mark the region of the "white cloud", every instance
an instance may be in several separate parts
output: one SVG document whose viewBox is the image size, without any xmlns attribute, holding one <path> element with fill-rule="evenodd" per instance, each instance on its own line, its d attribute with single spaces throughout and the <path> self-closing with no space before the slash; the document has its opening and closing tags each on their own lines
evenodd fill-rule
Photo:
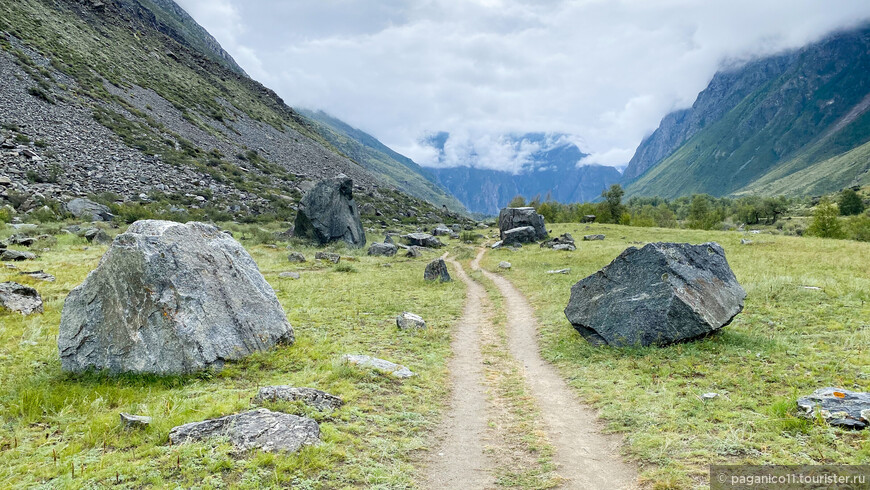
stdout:
<svg viewBox="0 0 870 490">
<path fill-rule="evenodd" d="M 194 18 L 207 28 L 250 74 L 277 91 L 290 104 L 324 110 L 376 136 L 390 146 L 426 164 L 435 162 L 432 152 L 417 144 L 421 136 L 436 130 L 453 134 L 451 156 L 457 164 L 470 153 L 481 155 L 481 162 L 514 170 L 521 160 L 521 151 L 508 152 L 502 134 L 532 132 L 566 133 L 583 142 L 581 147 L 593 155 L 584 161 L 615 165 L 625 164 L 636 146 L 669 110 L 690 105 L 721 64 L 799 47 L 839 27 L 854 26 L 870 18 L 870 3 L 865 0 L 789 0 L 615 0 L 426 0 L 295 0 L 289 3 L 260 0 L 180 0 Z"/>
</svg>

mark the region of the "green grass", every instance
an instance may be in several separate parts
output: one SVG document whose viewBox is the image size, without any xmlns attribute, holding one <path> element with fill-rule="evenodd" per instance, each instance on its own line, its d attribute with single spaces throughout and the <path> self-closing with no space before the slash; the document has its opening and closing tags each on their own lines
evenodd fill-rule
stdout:
<svg viewBox="0 0 870 490">
<path fill-rule="evenodd" d="M 870 436 L 867 431 L 849 432 L 797 418 L 795 398 L 829 385 L 857 391 L 870 391 L 870 272 L 866 259 L 870 254 L 870 243 L 768 235 L 751 235 L 752 245 L 740 245 L 741 233 L 638 228 L 609 225 L 552 225 L 554 235 L 569 231 L 576 237 L 599 232 L 608 235 L 602 242 L 578 242 L 578 251 L 571 253 L 527 246 L 514 253 L 506 248 L 488 252 L 482 266 L 494 272 L 500 260 L 511 261 L 510 279 L 528 296 L 539 315 L 543 356 L 555 365 L 583 399 L 598 409 L 609 430 L 625 434 L 627 456 L 639 464 L 643 483 L 656 488 L 682 488 L 707 485 L 708 465 L 717 463 L 792 464 L 870 464 Z M 736 276 L 748 293 L 744 311 L 720 333 L 699 341 L 660 348 L 613 349 L 591 347 L 572 327 L 563 314 L 573 283 L 603 267 L 633 242 L 668 241 L 699 243 L 712 240 L 722 244 Z M 545 270 L 571 268 L 570 275 L 548 275 Z M 699 395 L 716 391 L 720 397 L 705 402 Z M 816 286 L 823 290 L 809 290 L 801 286 Z"/>
<path fill-rule="evenodd" d="M 117 485 L 123 488 L 162 487 L 202 488 L 292 486 L 296 488 L 401 488 L 413 486 L 419 453 L 428 443 L 429 429 L 438 422 L 446 394 L 450 331 L 460 314 L 464 292 L 461 282 L 435 284 L 423 282 L 422 271 L 428 259 L 370 258 L 362 251 L 338 250 L 357 273 L 340 272 L 335 266 L 313 260 L 314 249 L 294 246 L 310 259 L 301 265 L 286 262 L 287 250 L 257 243 L 258 231 L 236 224 L 233 231 L 255 258 L 267 280 L 273 285 L 297 336 L 294 346 L 276 348 L 228 365 L 222 372 L 178 377 L 82 375 L 74 376 L 61 373 L 55 340 L 64 298 L 95 267 L 106 247 L 87 244 L 82 238 L 60 234 L 56 245 L 34 262 L 18 265 L 26 270 L 42 269 L 57 276 L 56 283 L 37 282 L 10 269 L 0 269 L 0 281 L 11 280 L 37 287 L 45 302 L 45 313 L 27 317 L 0 311 L 0 488 L 87 488 Z M 332 413 L 319 413 L 294 404 L 269 404 L 265 407 L 309 415 L 320 421 L 323 444 L 292 455 L 271 454 L 255 451 L 235 455 L 228 443 L 219 441 L 173 446 L 168 443 L 168 432 L 173 426 L 250 409 L 258 386 L 285 384 L 316 387 L 345 398 L 345 405 Z M 339 356 L 348 353 L 373 355 L 406 365 L 420 376 L 403 381 L 343 365 Z M 421 332 L 396 330 L 395 315 L 405 310 L 422 314 L 430 328 Z M 121 411 L 153 416 L 152 426 L 142 431 L 121 429 L 118 418 Z M 301 272 L 300 280 L 278 278 L 278 273 L 291 270 Z"/>
</svg>

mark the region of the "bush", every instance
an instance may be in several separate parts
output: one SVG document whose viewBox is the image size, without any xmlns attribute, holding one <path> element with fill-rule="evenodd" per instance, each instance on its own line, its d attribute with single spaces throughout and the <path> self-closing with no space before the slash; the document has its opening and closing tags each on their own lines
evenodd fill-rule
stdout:
<svg viewBox="0 0 870 490">
<path fill-rule="evenodd" d="M 127 224 L 131 224 L 138 220 L 149 219 L 154 219 L 156 216 L 153 210 L 139 203 L 122 204 L 113 203 L 109 205 L 110 209 L 115 216 L 115 219 Z"/>
<path fill-rule="evenodd" d="M 464 231 L 460 233 L 460 241 L 467 243 L 476 243 L 480 240 L 479 233 L 472 231 Z"/>
<path fill-rule="evenodd" d="M 838 202 L 839 210 L 840 214 L 846 216 L 858 215 L 864 211 L 865 206 L 859 195 L 853 189 L 846 189 L 840 194 Z"/>
<path fill-rule="evenodd" d="M 335 266 L 334 269 L 336 272 L 353 273 L 357 272 L 357 271 L 352 265 L 344 263 L 342 263 Z"/>
<path fill-rule="evenodd" d="M 842 224 L 838 219 L 839 212 L 837 205 L 828 200 L 822 200 L 816 207 L 813 213 L 812 221 L 806 231 L 806 235 L 827 238 L 845 238 L 845 233 Z"/>
<path fill-rule="evenodd" d="M 12 214 L 8 209 L 0 208 L 0 223 L 7 223 L 11 222 L 12 218 Z"/>
<path fill-rule="evenodd" d="M 848 224 L 849 236 L 853 239 L 859 241 L 870 242 L 870 216 L 865 214 L 863 215 L 855 216 L 849 219 Z"/>
</svg>

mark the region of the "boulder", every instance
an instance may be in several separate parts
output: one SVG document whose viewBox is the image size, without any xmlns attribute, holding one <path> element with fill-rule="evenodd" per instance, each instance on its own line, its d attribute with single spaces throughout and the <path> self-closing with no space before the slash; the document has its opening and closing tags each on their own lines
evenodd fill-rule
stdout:
<svg viewBox="0 0 870 490">
<path fill-rule="evenodd" d="M 418 258 L 420 257 L 424 254 L 422 253 L 423 249 L 422 247 L 414 246 L 411 246 L 407 248 L 407 250 L 406 257 Z"/>
<path fill-rule="evenodd" d="M 112 242 L 112 237 L 102 229 L 92 228 L 85 231 L 82 236 L 89 242 L 99 244 L 107 244 Z"/>
<path fill-rule="evenodd" d="M 440 224 L 433 229 L 432 235 L 437 236 L 449 236 L 455 233 L 444 224 Z"/>
<path fill-rule="evenodd" d="M 254 403 L 260 404 L 267 401 L 271 402 L 282 401 L 300 401 L 319 410 L 336 409 L 343 405 L 343 400 L 339 397 L 333 395 L 323 391 L 312 388 L 301 387 L 295 387 L 284 385 L 270 386 L 259 388 L 257 395 L 253 398 Z"/>
<path fill-rule="evenodd" d="M 406 367 L 392 362 L 365 355 L 345 355 L 342 359 L 348 363 L 353 365 L 377 370 L 388 374 L 397 378 L 404 379 L 412 377 L 417 375 Z"/>
<path fill-rule="evenodd" d="M 301 200 L 295 222 L 295 236 L 301 238 L 309 240 L 321 246 L 336 241 L 343 241 L 353 247 L 360 248 L 366 245 L 366 239 L 356 204 L 353 198 L 353 181 L 348 177 L 342 174 L 334 178 L 318 182 Z"/>
<path fill-rule="evenodd" d="M 439 240 L 439 239 L 430 234 L 424 233 L 412 233 L 402 236 L 408 243 L 408 245 L 429 248 L 439 248 L 445 245 Z"/>
<path fill-rule="evenodd" d="M 391 244 L 395 245 L 395 242 L 390 234 L 385 235 L 384 243 L 387 244 Z"/>
<path fill-rule="evenodd" d="M 501 239 L 505 241 L 505 233 L 510 230 L 525 227 L 533 227 L 534 237 L 531 241 L 542 240 L 548 237 L 543 216 L 537 213 L 533 207 L 521 207 L 519 208 L 503 208 L 500 212 L 498 220 L 498 225 Z"/>
<path fill-rule="evenodd" d="M 499 269 L 503 269 L 507 270 L 511 269 L 512 265 L 510 262 L 505 261 L 501 261 L 500 263 L 499 261 L 498 267 Z"/>
<path fill-rule="evenodd" d="M 368 250 L 368 255 L 373 256 L 392 256 L 396 255 L 398 248 L 395 244 L 381 243 L 373 243 Z"/>
<path fill-rule="evenodd" d="M 0 309 L 6 309 L 26 315 L 36 312 L 43 313 L 43 303 L 41 297 L 36 289 L 13 282 L 4 282 L 0 284 Z"/>
<path fill-rule="evenodd" d="M 315 260 L 323 260 L 331 262 L 336 265 L 340 260 L 340 255 L 335 253 L 323 252 L 315 252 Z"/>
<path fill-rule="evenodd" d="M 571 296 L 564 313 L 572 324 L 592 345 L 631 346 L 663 345 L 704 336 L 727 325 L 742 309 L 746 293 L 738 283 L 726 260 L 724 250 L 716 242 L 698 245 L 667 243 L 653 243 L 640 248 L 630 247 L 600 271 L 579 281 L 571 289 Z"/>
<path fill-rule="evenodd" d="M 575 242 L 573 238 L 569 233 L 566 233 L 554 238 L 541 243 L 540 248 L 550 248 L 556 250 L 563 250 L 572 251 L 576 250 Z"/>
<path fill-rule="evenodd" d="M 48 282 L 53 282 L 57 279 L 53 275 L 46 273 L 40 269 L 36 271 L 23 271 L 18 274 L 28 276 L 34 279 L 43 281 Z"/>
<path fill-rule="evenodd" d="M 582 218 L 581 219 L 581 223 L 591 223 L 595 221 L 597 217 L 596 215 L 586 215 Z"/>
<path fill-rule="evenodd" d="M 288 261 L 292 263 L 299 263 L 306 262 L 306 258 L 305 258 L 304 254 L 303 254 L 299 252 L 291 252 L 288 256 Z"/>
<path fill-rule="evenodd" d="M 451 279 L 445 261 L 439 258 L 429 263 L 426 267 L 424 273 L 424 279 L 427 281 L 434 281 L 439 280 L 442 282 L 449 282 Z"/>
<path fill-rule="evenodd" d="M 17 261 L 32 260 L 36 259 L 36 255 L 33 253 L 24 251 L 20 251 L 9 249 L 0 249 L 0 261 Z"/>
<path fill-rule="evenodd" d="M 576 250 L 576 246 L 572 244 L 559 244 L 552 247 L 552 249 L 556 251 L 574 251 Z"/>
<path fill-rule="evenodd" d="M 534 228 L 530 226 L 525 226 L 508 230 L 502 233 L 502 242 L 503 246 L 512 246 L 517 244 L 530 243 L 534 242 L 537 236 Z"/>
<path fill-rule="evenodd" d="M 67 212 L 79 219 L 90 221 L 111 221 L 114 217 L 108 207 L 84 198 L 77 198 L 69 201 L 64 206 Z"/>
<path fill-rule="evenodd" d="M 799 398 L 797 402 L 798 407 L 806 418 L 815 419 L 820 416 L 830 425 L 853 429 L 863 429 L 870 425 L 870 392 L 854 392 L 837 388 L 828 387 L 814 391 L 811 395 Z"/>
<path fill-rule="evenodd" d="M 605 235 L 601 234 L 593 234 L 591 235 L 585 235 L 583 238 L 584 241 L 596 241 L 603 240 L 605 239 Z"/>
<path fill-rule="evenodd" d="M 95 270 L 90 273 L 82 284 L 71 291 L 64 303 L 59 330 L 58 344 L 63 370 L 77 372 L 92 368 L 118 372 L 156 373 L 163 374 L 187 373 L 211 367 L 220 368 L 225 361 L 240 359 L 254 352 L 267 349 L 279 343 L 293 344 L 294 333 L 273 290 L 265 280 L 253 259 L 237 241 L 214 226 L 195 222 L 184 224 L 169 221 L 145 220 L 136 222 L 115 239 Z"/>
<path fill-rule="evenodd" d="M 279 277 L 282 278 L 287 278 L 297 280 L 301 278 L 301 277 L 300 273 L 292 271 L 286 271 L 288 272 L 283 272 L 279 273 Z"/>
<path fill-rule="evenodd" d="M 121 412 L 120 417 L 121 425 L 125 428 L 144 428 L 150 425 L 152 418 L 147 416 L 135 415 Z"/>
<path fill-rule="evenodd" d="M 268 452 L 295 452 L 307 445 L 316 445 L 320 443 L 320 434 L 319 425 L 312 419 L 261 408 L 255 410 L 175 427 L 169 432 L 169 439 L 174 444 L 181 444 L 218 437 L 227 437 L 237 452 L 258 449 Z"/>
<path fill-rule="evenodd" d="M 397 316 L 396 321 L 397 327 L 402 330 L 407 329 L 426 329 L 426 324 L 422 317 L 413 313 L 408 312 L 404 312 Z"/>
</svg>

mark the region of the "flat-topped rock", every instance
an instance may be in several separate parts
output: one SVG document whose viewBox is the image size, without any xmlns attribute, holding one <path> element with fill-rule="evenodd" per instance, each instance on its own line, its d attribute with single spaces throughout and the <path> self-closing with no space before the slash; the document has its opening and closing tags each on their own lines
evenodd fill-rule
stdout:
<svg viewBox="0 0 870 490">
<path fill-rule="evenodd" d="M 350 364 L 362 367 L 374 369 L 388 374 L 396 378 L 405 379 L 417 375 L 404 366 L 388 361 L 365 355 L 345 355 L 342 359 Z"/>
<path fill-rule="evenodd" d="M 317 389 L 304 387 L 296 387 L 285 385 L 279 385 L 277 386 L 269 386 L 260 388 L 253 400 L 256 403 L 283 401 L 300 401 L 319 410 L 337 409 L 344 404 L 341 398 Z"/>
<path fill-rule="evenodd" d="M 510 230 L 529 226 L 533 228 L 533 237 L 531 241 L 545 240 L 548 236 L 543 216 L 537 213 L 533 207 L 526 207 L 512 208 L 508 207 L 500 210 L 498 221 L 498 225 L 501 239 L 505 240 L 505 233 Z"/>
<path fill-rule="evenodd" d="M 396 322 L 398 329 L 426 329 L 426 323 L 421 316 L 408 312 L 404 312 L 397 316 Z"/>
<path fill-rule="evenodd" d="M 190 423 L 175 427 L 169 432 L 169 439 L 175 445 L 206 440 L 217 437 L 227 437 L 237 451 L 244 451 L 258 449 L 268 452 L 295 452 L 305 446 L 320 444 L 320 434 L 319 425 L 313 419 L 280 412 L 273 412 L 264 408 L 204 421 Z"/>
<path fill-rule="evenodd" d="M 43 313 L 43 303 L 40 295 L 36 289 L 13 282 L 4 282 L 0 284 L 0 310 L 5 309 L 26 315 L 29 315 L 35 312 Z"/>
<path fill-rule="evenodd" d="M 445 245 L 436 237 L 427 233 L 410 233 L 401 237 L 406 240 L 410 246 L 416 246 L 426 248 L 439 248 Z"/>
<path fill-rule="evenodd" d="M 870 423 L 870 392 L 857 392 L 831 387 L 815 390 L 811 395 L 799 398 L 797 404 L 804 417 L 815 420 L 819 416 L 830 425 L 853 429 L 866 429 Z"/>
</svg>

